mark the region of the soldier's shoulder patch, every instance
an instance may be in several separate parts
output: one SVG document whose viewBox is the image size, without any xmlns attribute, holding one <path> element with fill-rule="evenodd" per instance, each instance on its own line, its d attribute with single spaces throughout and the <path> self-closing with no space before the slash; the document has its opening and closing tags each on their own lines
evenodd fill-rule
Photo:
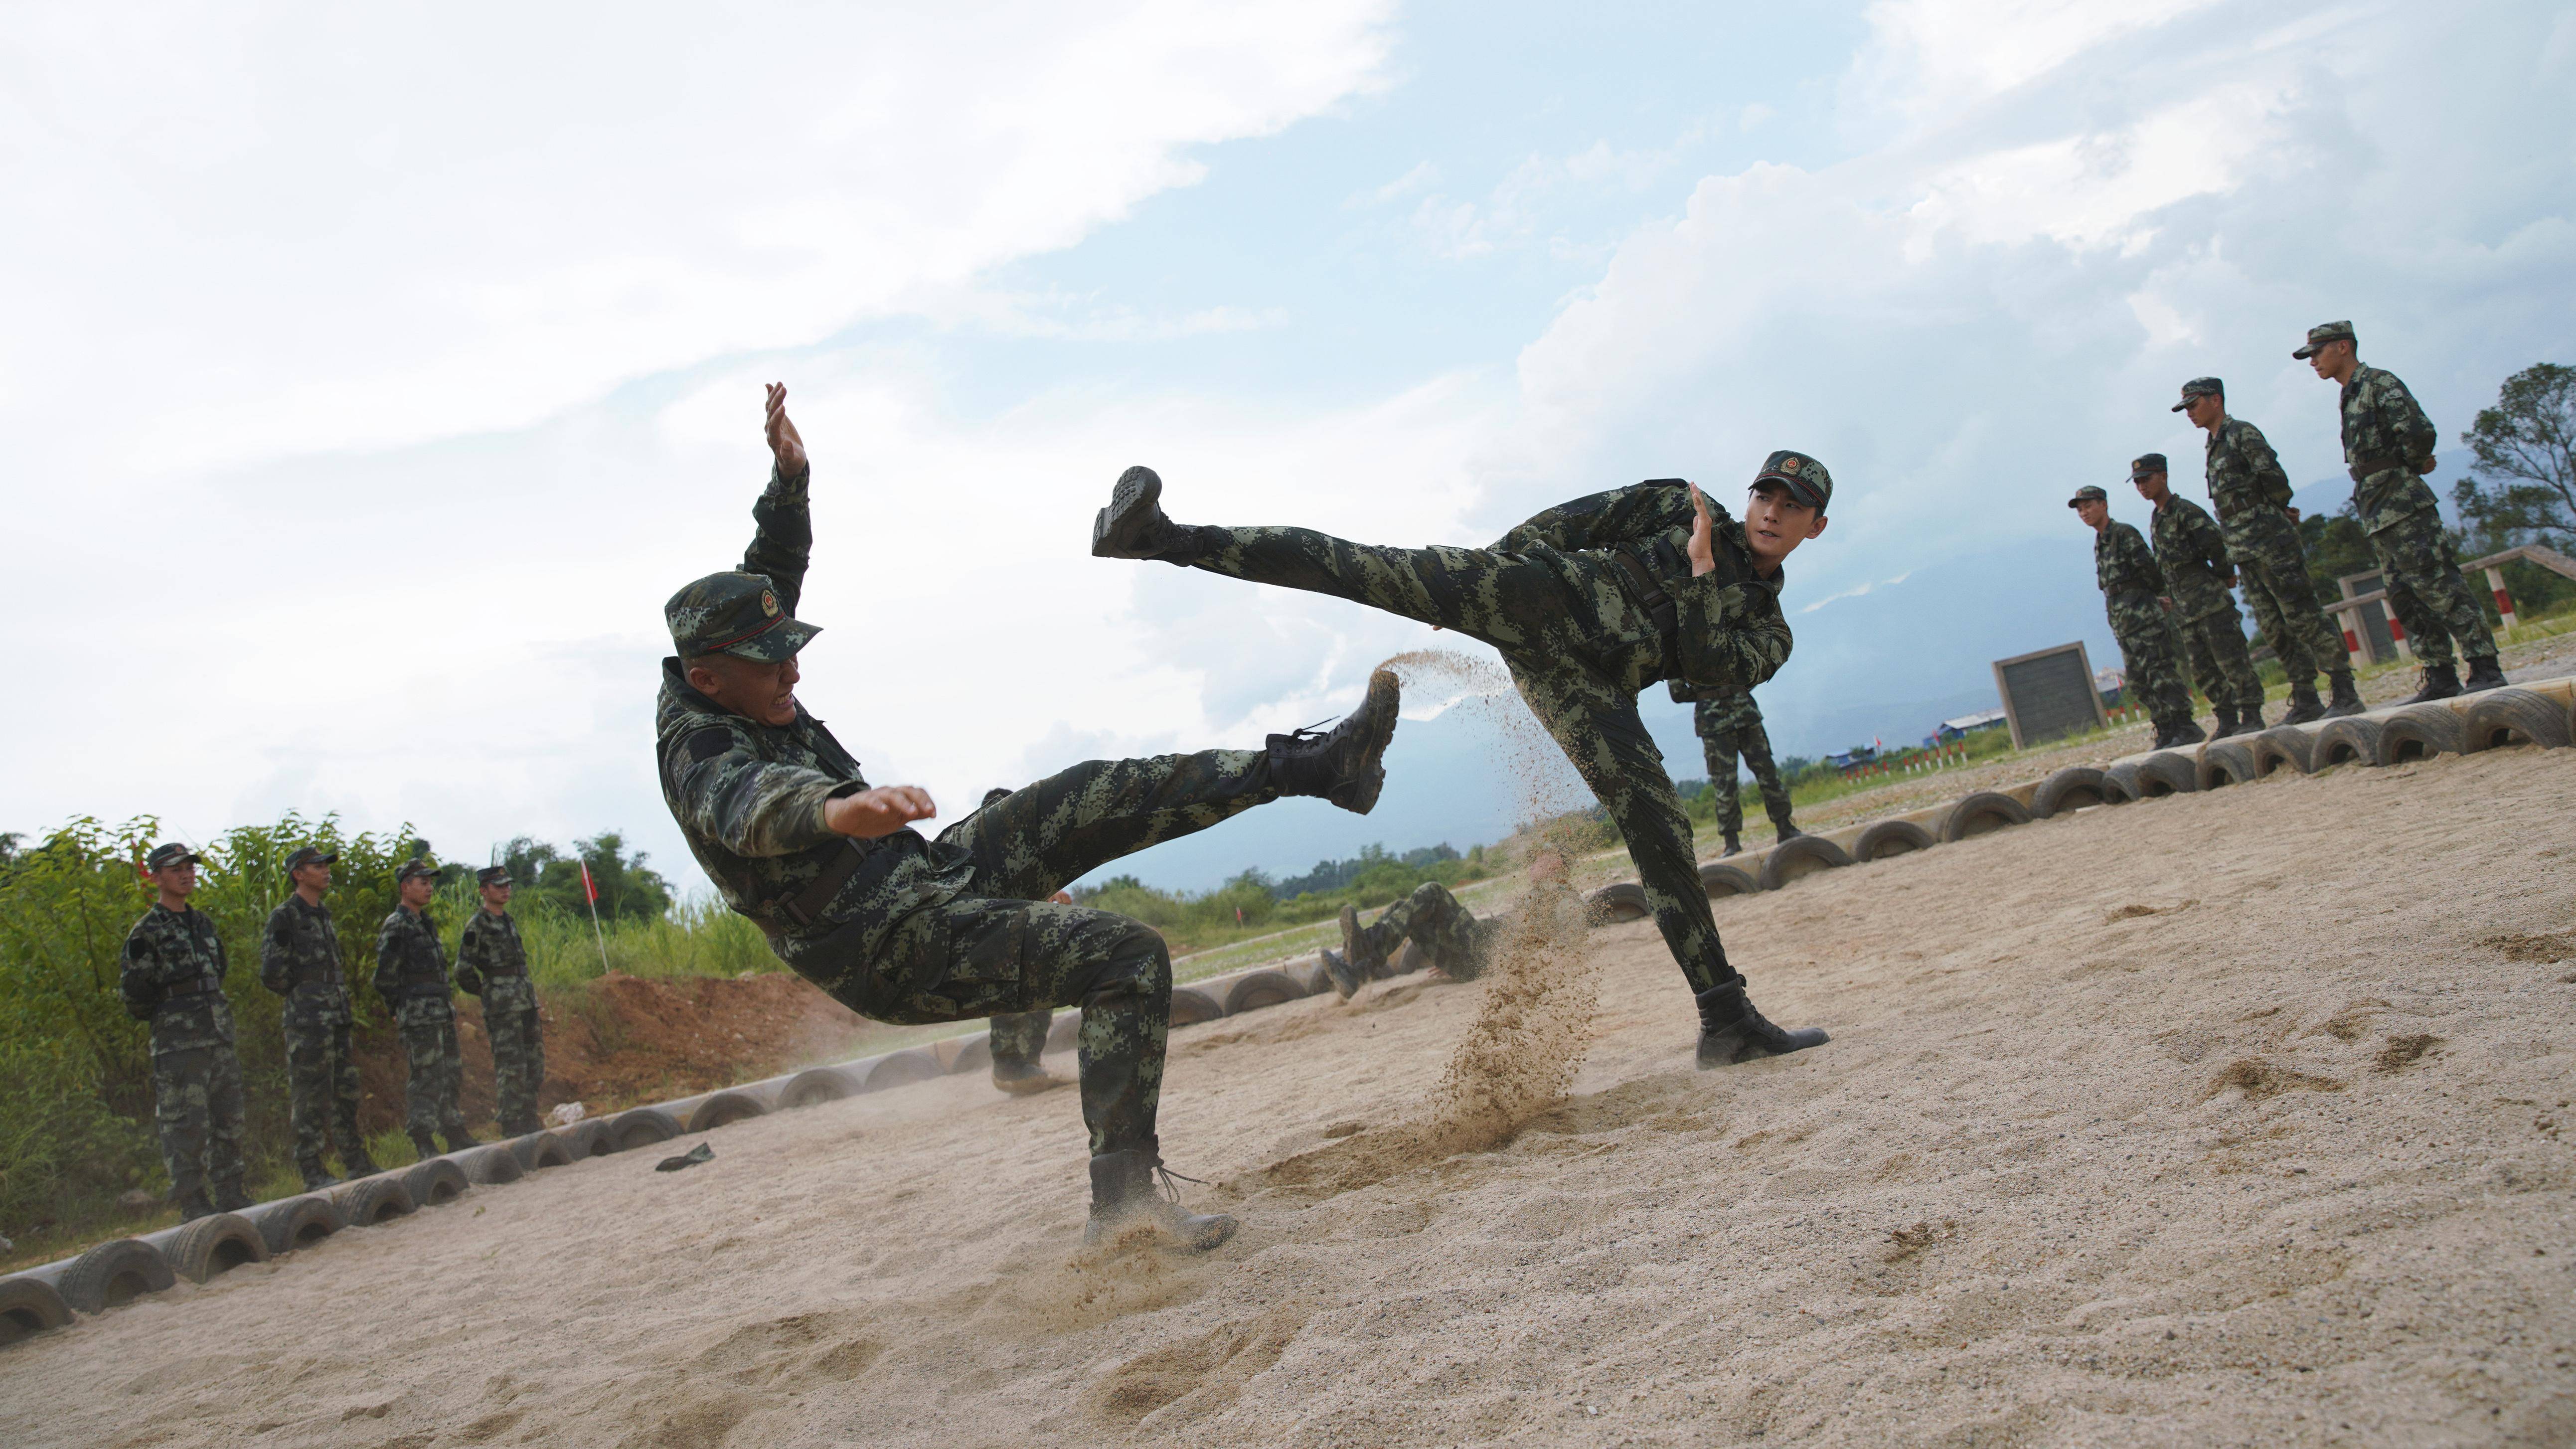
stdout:
<svg viewBox="0 0 2576 1449">
<path fill-rule="evenodd" d="M 692 762 L 702 762 L 719 757 L 729 752 L 735 745 L 734 732 L 726 726 L 710 725 L 698 729 L 685 736 L 681 744 Z"/>
</svg>

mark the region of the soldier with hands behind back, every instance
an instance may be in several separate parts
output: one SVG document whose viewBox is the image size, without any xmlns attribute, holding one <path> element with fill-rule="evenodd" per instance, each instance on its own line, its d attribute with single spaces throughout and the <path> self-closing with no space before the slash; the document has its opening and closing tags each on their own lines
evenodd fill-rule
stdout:
<svg viewBox="0 0 2576 1449">
<path fill-rule="evenodd" d="M 251 1206 L 243 1185 L 242 1127 L 244 1096 L 233 1021 L 224 987 L 229 963 L 213 921 L 188 903 L 197 886 L 198 856 L 182 844 L 163 844 L 149 853 L 144 872 L 157 897 L 129 933 L 121 954 L 120 994 L 130 1014 L 149 1025 L 156 1122 L 174 1196 L 186 1220 Z"/>
<path fill-rule="evenodd" d="M 2151 521 L 2152 549 L 2166 583 L 2167 597 L 2175 609 L 2191 672 L 2217 713 L 2216 739 L 2261 730 L 2265 692 L 2249 652 L 2230 590 L 2235 578 L 2222 530 L 2204 509 L 2170 491 L 2166 457 L 2152 452 L 2133 461 L 2132 482 L 2154 510 Z"/>
<path fill-rule="evenodd" d="M 436 889 L 437 865 L 418 856 L 397 869 L 397 904 L 380 926 L 374 984 L 392 1012 L 407 1059 L 406 1130 L 422 1160 L 440 1155 L 432 1132 L 444 1133 L 448 1151 L 460 1151 L 476 1142 L 466 1130 L 459 1104 L 461 1064 L 446 954 L 427 906 Z"/>
<path fill-rule="evenodd" d="M 2110 517 L 2106 490 L 2087 484 L 2078 489 L 2067 505 L 2096 533 L 2097 583 L 2105 597 L 2106 611 L 2123 656 L 2127 698 L 2145 708 L 2154 724 L 2156 749 L 2198 743 L 2207 738 L 2193 719 L 2188 687 L 2181 674 L 2180 640 L 2170 613 L 2161 602 L 2164 578 L 2151 549 L 2137 530 Z"/>
<path fill-rule="evenodd" d="M 542 1130 L 537 1100 L 546 1073 L 541 1020 L 524 947 L 514 918 L 508 912 L 514 885 L 505 867 L 491 866 L 476 873 L 480 904 L 461 931 L 455 974 L 456 986 L 479 997 L 494 1066 L 498 1120 L 505 1135 L 517 1136 Z"/>
<path fill-rule="evenodd" d="M 309 1192 L 338 1184 L 323 1167 L 336 1142 L 340 1161 L 353 1179 L 378 1173 L 358 1129 L 359 1081 L 351 1040 L 353 1016 L 335 924 L 322 896 L 330 889 L 336 855 L 306 845 L 291 852 L 284 861 L 292 892 L 270 915 L 262 934 L 261 977 L 264 986 L 286 998 L 282 1018 L 288 1067 L 295 1160 Z"/>
</svg>

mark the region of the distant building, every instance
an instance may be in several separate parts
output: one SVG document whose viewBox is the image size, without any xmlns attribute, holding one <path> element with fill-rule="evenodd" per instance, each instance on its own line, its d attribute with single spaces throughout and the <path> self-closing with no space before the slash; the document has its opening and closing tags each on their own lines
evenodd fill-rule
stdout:
<svg viewBox="0 0 2576 1449">
<path fill-rule="evenodd" d="M 1932 739 L 1938 744 L 1948 744 L 1966 735 L 2004 727 L 2006 723 L 2005 711 L 1998 708 L 1991 710 L 1942 721 Z"/>
<path fill-rule="evenodd" d="M 2096 671 L 2094 678 L 2095 687 L 2106 708 L 2116 708 L 2122 703 L 2125 687 L 2125 672 L 2117 666 Z"/>
<path fill-rule="evenodd" d="M 1856 767 L 1876 762 L 1878 752 L 1875 748 L 1863 746 L 1840 754 L 1828 754 L 1823 762 L 1839 771 L 1847 773 Z"/>
</svg>

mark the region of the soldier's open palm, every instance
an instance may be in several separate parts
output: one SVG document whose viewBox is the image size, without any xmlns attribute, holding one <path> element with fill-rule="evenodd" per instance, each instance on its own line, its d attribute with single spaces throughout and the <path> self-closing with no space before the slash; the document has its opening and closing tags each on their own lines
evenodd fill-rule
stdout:
<svg viewBox="0 0 2576 1449">
<path fill-rule="evenodd" d="M 766 384 L 766 407 L 765 436 L 781 471 L 787 474 L 802 472 L 809 466 L 799 432 L 785 411 L 786 389 L 783 383 Z"/>
<path fill-rule="evenodd" d="M 1696 512 L 1687 549 L 1694 577 L 1706 575 L 1714 569 L 1713 538 L 1713 517 L 1703 494 L 1696 484 L 1691 484 L 1690 491 Z"/>
</svg>

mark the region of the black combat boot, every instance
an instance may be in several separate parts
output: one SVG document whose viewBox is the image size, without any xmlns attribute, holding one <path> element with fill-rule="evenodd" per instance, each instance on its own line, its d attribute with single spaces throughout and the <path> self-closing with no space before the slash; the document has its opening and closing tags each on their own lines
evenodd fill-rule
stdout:
<svg viewBox="0 0 2576 1449">
<path fill-rule="evenodd" d="M 2351 717 L 2363 713 L 2366 707 L 2358 694 L 2352 673 L 2348 669 L 2330 675 L 2331 693 L 2322 717 L 2329 718 Z"/>
<path fill-rule="evenodd" d="M 1382 757 L 1396 726 L 1400 695 L 1399 681 L 1392 671 L 1381 668 L 1372 674 L 1362 705 L 1327 733 L 1309 728 L 1267 736 L 1272 782 L 1282 795 L 1321 797 L 1352 813 L 1366 815 L 1375 805 L 1384 781 Z"/>
<path fill-rule="evenodd" d="M 332 1176 L 327 1172 L 318 1158 L 299 1158 L 297 1164 L 306 1192 L 320 1192 L 341 1184 L 342 1179 Z"/>
<path fill-rule="evenodd" d="M 1721 853 L 1721 857 L 1731 856 L 1741 853 L 1741 846 L 1737 832 L 1725 832 L 1723 836 L 1724 848 Z"/>
<path fill-rule="evenodd" d="M 1111 502 L 1096 514 L 1091 552 L 1094 557 L 1160 560 L 1186 566 L 1199 558 L 1206 549 L 1198 530 L 1174 524 L 1158 507 L 1162 481 L 1150 467 L 1130 467 L 1114 485 Z"/>
<path fill-rule="evenodd" d="M 1319 953 L 1329 981 L 1338 999 L 1346 1001 L 1352 998 L 1368 978 L 1368 974 L 1350 963 L 1342 952 L 1326 947 Z"/>
<path fill-rule="evenodd" d="M 1205 1252 L 1223 1244 L 1238 1230 L 1237 1220 L 1225 1214 L 1193 1215 L 1178 1205 L 1176 1186 L 1168 1198 L 1157 1188 L 1157 1175 L 1168 1188 L 1173 1175 L 1163 1171 L 1156 1139 L 1148 1139 L 1143 1146 L 1092 1156 L 1090 1165 L 1093 1198 L 1084 1236 L 1085 1245 L 1096 1245 L 1138 1227 L 1153 1229 L 1157 1246 L 1169 1251 Z"/>
<path fill-rule="evenodd" d="M 2167 732 L 2162 747 L 2176 748 L 2199 744 L 2209 738 L 2194 719 L 2187 718 Z"/>
<path fill-rule="evenodd" d="M 408 1135 L 419 1159 L 424 1161 L 440 1155 L 438 1145 L 433 1136 L 425 1131 L 414 1131 Z"/>
<path fill-rule="evenodd" d="M 2229 706 L 2221 704 L 2213 704 L 2215 719 L 2211 738 L 2225 738 L 2237 732 L 2239 728 L 2238 717 L 2235 710 Z"/>
<path fill-rule="evenodd" d="M 2473 693 L 2506 687 L 2507 681 L 2496 656 L 2491 655 L 2470 660 L 2470 671 L 2461 689 L 2465 693 Z"/>
<path fill-rule="evenodd" d="M 1697 1044 L 1697 1065 L 1704 1070 L 1820 1046 L 1830 1040 L 1823 1028 L 1784 1029 L 1766 1020 L 1747 998 L 1745 978 L 1740 976 L 1696 996 L 1703 1030 Z"/>
<path fill-rule="evenodd" d="M 381 1174 L 384 1169 L 362 1148 L 342 1153 L 342 1163 L 349 1179 L 353 1180 Z"/>
<path fill-rule="evenodd" d="M 184 1221 L 191 1221 L 213 1215 L 217 1209 L 204 1187 L 198 1186 L 180 1195 L 177 1201 Z"/>
<path fill-rule="evenodd" d="M 1368 931 L 1359 924 L 1357 908 L 1345 904 L 1340 913 L 1339 922 L 1343 944 L 1340 953 L 1328 953 L 1325 964 L 1339 999 L 1349 1000 L 1364 981 L 1384 975 L 1385 962 L 1383 954 L 1374 949 Z"/>
<path fill-rule="evenodd" d="M 217 1186 L 214 1197 L 214 1205 L 217 1211 L 230 1213 L 244 1210 L 254 1205 L 253 1200 L 248 1196 L 238 1178 Z"/>
<path fill-rule="evenodd" d="M 2261 707 L 2258 705 L 2252 708 L 2240 710 L 2235 733 L 2242 734 L 2250 734 L 2262 732 L 2267 726 L 2262 716 Z"/>
<path fill-rule="evenodd" d="M 1014 1096 L 1034 1095 L 1064 1084 L 1064 1080 L 1049 1073 L 1037 1062 L 1006 1061 L 996 1058 L 992 1070 L 992 1080 L 997 1089 Z"/>
<path fill-rule="evenodd" d="M 2290 692 L 2288 704 L 2280 723 L 2284 725 L 2294 725 L 2313 721 L 2324 716 L 2325 708 L 2312 682 L 2293 686 Z"/>
<path fill-rule="evenodd" d="M 460 1153 L 480 1144 L 480 1140 L 463 1127 L 447 1131 L 442 1134 L 449 1153 Z"/>
<path fill-rule="evenodd" d="M 1785 843 L 1790 840 L 1800 837 L 1806 833 L 1788 822 L 1775 820 L 1775 843 Z"/>
<path fill-rule="evenodd" d="M 2452 665 L 2429 665 L 2424 668 L 2419 692 L 2404 702 L 2411 705 L 2431 702 L 2460 695 L 2464 691 Z"/>
</svg>

